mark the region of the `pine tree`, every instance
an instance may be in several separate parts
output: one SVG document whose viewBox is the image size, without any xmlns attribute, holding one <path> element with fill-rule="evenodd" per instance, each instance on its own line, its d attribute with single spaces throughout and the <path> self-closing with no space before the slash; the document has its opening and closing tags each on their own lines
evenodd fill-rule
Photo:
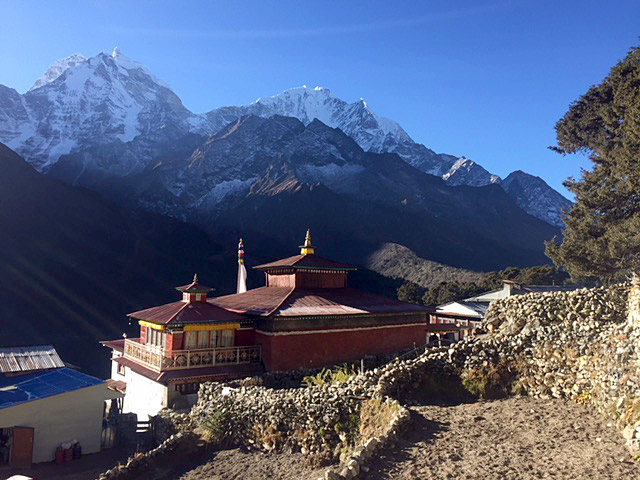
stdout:
<svg viewBox="0 0 640 480">
<path fill-rule="evenodd" d="M 634 47 L 624 60 L 614 67 L 601 84 L 590 88 L 588 92 L 570 106 L 569 112 L 556 124 L 558 146 L 551 149 L 565 155 L 579 152 L 587 154 L 594 165 L 591 171 L 583 171 L 581 180 L 570 179 L 563 184 L 576 195 L 576 203 L 565 219 L 566 229 L 562 243 L 547 242 L 547 254 L 558 265 L 566 266 L 572 276 L 612 278 L 640 268 L 640 49 Z"/>
</svg>

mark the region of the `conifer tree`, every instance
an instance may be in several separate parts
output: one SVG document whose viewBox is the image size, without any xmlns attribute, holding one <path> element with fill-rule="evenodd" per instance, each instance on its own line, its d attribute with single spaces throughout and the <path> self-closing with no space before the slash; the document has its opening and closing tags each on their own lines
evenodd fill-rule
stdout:
<svg viewBox="0 0 640 480">
<path fill-rule="evenodd" d="M 563 184 L 576 195 L 576 203 L 565 219 L 566 229 L 562 243 L 547 242 L 547 254 L 556 264 L 566 266 L 573 277 L 593 277 L 612 278 L 640 268 L 640 48 L 632 48 L 623 61 L 614 67 L 601 84 L 591 87 L 588 92 L 570 106 L 569 110 L 556 125 L 558 146 L 551 149 L 565 155 L 580 152 L 587 154 L 593 163 L 592 171 L 583 171 L 581 180 L 569 179 Z"/>
</svg>

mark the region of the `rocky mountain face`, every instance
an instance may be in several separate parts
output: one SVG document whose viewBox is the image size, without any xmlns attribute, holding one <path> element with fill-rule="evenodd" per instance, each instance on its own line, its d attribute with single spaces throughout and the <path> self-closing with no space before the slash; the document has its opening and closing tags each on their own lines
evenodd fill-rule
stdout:
<svg viewBox="0 0 640 480">
<path fill-rule="evenodd" d="M 563 212 L 569 210 L 573 205 L 573 203 L 551 188 L 544 180 L 539 177 L 528 174 L 519 170 L 513 172 L 500 183 L 501 187 L 513 198 L 520 207 L 532 215 L 542 219 L 553 225 L 563 227 Z"/>
<path fill-rule="evenodd" d="M 501 181 L 500 177 L 492 174 L 478 164 L 467 158 L 461 156 L 452 166 L 449 171 L 441 176 L 448 184 L 453 186 L 462 185 L 474 186 L 478 187 L 498 183 Z"/>
<path fill-rule="evenodd" d="M 293 117 L 275 116 L 267 118 L 250 115 L 239 119 L 212 135 L 186 159 L 167 160 L 142 173 L 137 184 L 140 203 L 177 216 L 182 215 L 204 227 L 237 231 L 257 244 L 266 241 L 289 246 L 285 254 L 291 254 L 290 246 L 299 243 L 299 232 L 309 227 L 323 232 L 323 253 L 363 264 L 366 258 L 379 244 L 394 241 L 413 249 L 422 256 L 445 263 L 492 269 L 506 261 L 508 265 L 544 262 L 542 240 L 558 233 L 557 229 L 528 215 L 499 187 L 449 187 L 443 180 L 419 171 L 394 154 L 366 152 L 340 129 L 330 127 L 316 119 L 307 125 Z M 146 191 L 140 189 L 143 176 L 149 187 Z"/>
<path fill-rule="evenodd" d="M 521 208 L 531 215 L 553 225 L 563 228 L 564 224 L 563 219 L 564 212 L 569 210 L 574 204 L 552 188 L 540 178 L 526 173 L 519 170 L 511 173 L 504 181 L 498 176 L 492 174 L 481 166 L 469 159 L 461 157 L 442 178 L 451 186 L 464 185 L 475 186 L 479 187 L 492 184 L 498 184 L 510 195 Z"/>
</svg>

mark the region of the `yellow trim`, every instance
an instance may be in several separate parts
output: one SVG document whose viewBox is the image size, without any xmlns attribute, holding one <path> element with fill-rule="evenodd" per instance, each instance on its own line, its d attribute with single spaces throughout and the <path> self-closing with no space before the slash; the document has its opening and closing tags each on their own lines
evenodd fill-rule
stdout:
<svg viewBox="0 0 640 480">
<path fill-rule="evenodd" d="M 184 331 L 209 331 L 220 330 L 237 329 L 241 327 L 240 323 L 232 323 L 234 324 L 216 325 L 188 325 L 184 327 Z"/>
<path fill-rule="evenodd" d="M 150 328 L 156 330 L 160 331 L 164 331 L 167 327 L 164 325 L 159 325 L 148 322 L 141 320 L 139 320 L 139 325 L 142 326 Z"/>
</svg>

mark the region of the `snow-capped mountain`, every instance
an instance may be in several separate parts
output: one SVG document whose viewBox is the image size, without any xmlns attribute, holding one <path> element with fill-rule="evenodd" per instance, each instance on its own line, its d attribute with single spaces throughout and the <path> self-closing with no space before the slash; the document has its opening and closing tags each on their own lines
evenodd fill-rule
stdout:
<svg viewBox="0 0 640 480">
<path fill-rule="evenodd" d="M 0 84 L 0 140 L 19 153 L 38 169 L 69 182 L 94 188 L 106 181 L 139 173 L 151 166 L 187 159 L 211 132 L 217 132 L 246 115 L 268 118 L 277 115 L 296 118 L 308 126 L 316 119 L 347 134 L 365 151 L 376 153 L 395 153 L 406 162 L 424 172 L 444 178 L 449 185 L 481 186 L 499 182 L 499 178 L 470 160 L 446 154 L 439 154 L 414 141 L 397 122 L 377 115 L 363 99 L 353 103 L 346 102 L 322 87 L 301 87 L 289 89 L 278 95 L 261 98 L 249 105 L 218 108 L 204 114 L 195 114 L 189 111 L 173 91 L 144 65 L 125 56 L 117 48 L 110 54 L 101 53 L 88 59 L 79 53 L 57 62 L 24 95 Z M 557 225 L 559 211 L 568 201 L 548 186 L 549 194 L 525 199 L 523 195 L 536 189 L 522 188 L 518 202 L 530 214 Z M 215 199 L 238 183 L 248 181 L 239 177 L 228 179 L 210 195 Z M 167 190 L 173 194 L 180 194 L 179 182 Z M 552 206 L 547 203 L 559 197 L 563 200 Z M 185 171 L 181 181 L 188 184 Z"/>
<path fill-rule="evenodd" d="M 264 235 L 283 244 L 297 241 L 289 235 L 297 230 L 317 226 L 323 231 L 323 252 L 341 255 L 348 254 L 353 261 L 362 262 L 374 246 L 392 239 L 440 262 L 491 269 L 503 264 L 512 265 L 543 262 L 542 241 L 558 233 L 558 229 L 527 214 L 498 186 L 482 188 L 461 188 L 449 186 L 441 179 L 415 169 L 395 154 L 366 152 L 340 129 L 329 127 L 316 118 L 306 125 L 296 118 L 275 115 L 268 118 L 248 114 L 209 136 L 187 159 L 169 159 L 129 179 L 125 191 L 136 193 L 142 204 L 196 222 L 205 228 L 243 231 L 243 237 L 264 241 Z"/>
<path fill-rule="evenodd" d="M 77 54 L 55 63 L 23 96 L 11 89 L 0 89 L 0 103 L 2 110 L 1 140 L 26 158 L 40 171 L 57 162 L 61 156 L 90 145 L 118 142 L 128 143 L 141 134 L 151 139 L 166 135 L 173 137 L 197 129 L 202 122 L 200 117 L 189 112 L 169 87 L 156 79 L 145 66 L 126 57 L 116 48 L 111 55 L 102 53 L 89 59 Z M 116 166 L 113 173 L 122 175 L 139 167 L 138 160 L 129 159 Z"/>
<path fill-rule="evenodd" d="M 528 174 L 522 171 L 518 170 L 507 176 L 500 184 L 503 189 L 513 198 L 520 207 L 532 215 L 542 219 L 553 225 L 563 227 L 563 211 L 569 210 L 573 205 L 573 203 L 551 188 L 544 180 L 539 177 Z"/>
<path fill-rule="evenodd" d="M 427 173 L 439 176 L 447 172 L 458 157 L 445 154 L 438 154 L 424 146 L 413 141 L 397 122 L 377 115 L 363 98 L 353 103 L 348 103 L 332 94 L 329 89 L 321 87 L 312 88 L 305 86 L 289 89 L 275 96 L 260 98 L 251 104 L 243 107 L 222 107 L 211 111 L 206 114 L 207 123 L 213 130 L 217 130 L 243 115 L 255 115 L 265 117 L 276 115 L 293 117 L 308 125 L 315 118 L 334 128 L 339 128 L 357 142 L 364 150 L 376 153 L 390 152 L 396 153 L 406 162 Z"/>
<path fill-rule="evenodd" d="M 447 173 L 441 177 L 450 185 L 454 186 L 463 185 L 474 186 L 478 187 L 502 182 L 500 177 L 492 174 L 478 164 L 467 158 L 461 156 L 453 165 Z"/>
</svg>

